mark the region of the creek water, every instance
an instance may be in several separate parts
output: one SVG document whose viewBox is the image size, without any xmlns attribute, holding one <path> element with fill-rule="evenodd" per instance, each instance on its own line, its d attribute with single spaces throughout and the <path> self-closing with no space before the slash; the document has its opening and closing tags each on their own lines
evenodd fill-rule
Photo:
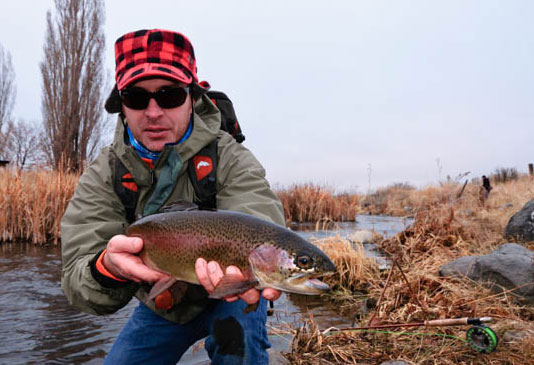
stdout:
<svg viewBox="0 0 534 365">
<path fill-rule="evenodd" d="M 111 347 L 114 340 L 138 303 L 136 299 L 114 314 L 105 316 L 96 316 L 82 313 L 68 303 L 60 287 L 61 268 L 60 249 L 54 246 L 42 247 L 20 244 L 0 244 L 0 364 L 30 364 L 35 363 L 58 364 L 70 364 L 77 363 L 100 364 Z M 298 325 L 302 315 L 312 313 L 315 320 L 322 327 L 352 325 L 352 319 L 340 316 L 335 309 L 319 298 L 284 294 L 275 304 L 274 316 L 268 317 L 268 329 Z M 387 237 L 403 230 L 410 224 L 411 220 L 400 218 L 361 215 L 357 217 L 357 222 L 336 223 L 331 230 L 310 230 L 311 226 L 300 226 L 298 232 L 307 238 L 312 237 L 322 238 L 331 235 L 347 235 L 356 230 L 373 230 Z M 180 363 L 189 364 L 198 364 L 208 359 L 204 350 L 194 351 L 190 350 L 185 354 Z M 270 340 L 274 350 L 285 351 L 289 349 L 290 336 L 270 335 Z M 366 245 L 371 255 L 376 254 L 370 245 Z"/>
</svg>

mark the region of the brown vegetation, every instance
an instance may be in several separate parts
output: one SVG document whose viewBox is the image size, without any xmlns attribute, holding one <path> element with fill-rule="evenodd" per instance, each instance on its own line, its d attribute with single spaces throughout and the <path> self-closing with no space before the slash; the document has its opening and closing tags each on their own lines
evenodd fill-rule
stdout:
<svg viewBox="0 0 534 365">
<path fill-rule="evenodd" d="M 9 242 L 14 241 L 31 242 L 35 244 L 44 244 L 50 242 L 58 244 L 60 235 L 60 220 L 73 193 L 80 175 L 49 171 L 34 171 L 24 172 L 8 169 L 0 169 L 0 242 Z"/>
<path fill-rule="evenodd" d="M 359 196 L 347 194 L 335 195 L 332 189 L 322 186 L 311 184 L 302 184 L 300 185 L 294 185 L 288 189 L 280 190 L 276 192 L 282 202 L 284 210 L 284 214 L 287 222 L 316 222 L 321 220 L 344 221 L 354 221 L 356 216 L 359 212 Z"/>
<path fill-rule="evenodd" d="M 409 229 L 395 237 L 381 241 L 380 246 L 397 264 L 389 270 L 380 273 L 367 257 L 351 249 L 351 243 L 338 237 L 317 241 L 318 245 L 330 255 L 339 270 L 339 275 L 328 279 L 335 289 L 331 298 L 344 313 L 357 313 L 361 325 L 384 323 L 402 323 L 447 318 L 492 316 L 495 321 L 491 326 L 501 338 L 506 330 L 534 329 L 534 307 L 525 305 L 514 297 L 511 291 L 495 294 L 481 284 L 466 278 L 439 277 L 439 266 L 462 256 L 487 254 L 506 240 L 501 236 L 509 217 L 533 196 L 533 181 L 526 177 L 495 186 L 488 201 L 480 202 L 477 186 L 467 186 L 459 198 L 460 184 L 422 190 L 404 189 L 388 189 L 390 196 L 385 199 L 384 211 L 398 211 L 400 205 L 408 204 L 415 209 L 415 222 Z M 420 328 L 407 330 L 400 327 L 392 331 L 332 331 L 317 328 L 312 319 L 305 326 L 295 332 L 292 351 L 288 356 L 292 363 L 301 364 L 355 363 L 378 364 L 386 360 L 401 359 L 416 364 L 527 364 L 534 358 L 534 337 L 512 342 L 501 342 L 496 352 L 486 355 L 479 354 L 467 346 L 464 339 L 467 327 Z M 370 306 L 372 310 L 369 314 L 361 310 Z M 404 200 L 401 204 L 396 200 L 400 195 Z"/>
</svg>

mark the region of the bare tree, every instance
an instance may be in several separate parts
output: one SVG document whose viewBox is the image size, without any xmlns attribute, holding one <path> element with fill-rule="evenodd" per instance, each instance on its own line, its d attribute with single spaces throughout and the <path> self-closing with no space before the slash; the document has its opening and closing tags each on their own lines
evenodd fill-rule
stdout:
<svg viewBox="0 0 534 365">
<path fill-rule="evenodd" d="M 36 122 L 27 122 L 23 120 L 19 120 L 18 122 L 9 122 L 10 132 L 8 139 L 7 137 L 6 146 L 7 152 L 13 163 L 18 169 L 22 169 L 31 165 L 39 162 L 40 149 L 38 147 L 41 131 Z"/>
<path fill-rule="evenodd" d="M 44 59 L 40 65 L 42 76 L 43 97 L 42 104 L 45 141 L 43 145 L 49 163 L 56 168 L 61 165 L 68 169 L 75 170 L 82 169 L 86 160 L 92 158 L 96 153 L 103 126 L 106 119 L 104 115 L 103 85 L 105 80 L 104 67 L 104 58 L 105 37 L 103 32 L 104 16 L 102 0 L 55 0 L 55 15 L 53 19 L 51 11 L 47 12 L 47 25 L 44 49 Z"/>
<path fill-rule="evenodd" d="M 16 95 L 15 74 L 10 53 L 4 50 L 3 46 L 0 43 L 0 157 L 6 158 L 7 148 L 7 144 L 11 129 L 11 116 Z"/>
</svg>

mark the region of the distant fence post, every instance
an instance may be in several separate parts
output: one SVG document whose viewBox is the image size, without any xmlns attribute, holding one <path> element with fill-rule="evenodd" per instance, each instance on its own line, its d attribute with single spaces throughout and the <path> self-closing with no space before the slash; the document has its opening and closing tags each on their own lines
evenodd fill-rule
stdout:
<svg viewBox="0 0 534 365">
<path fill-rule="evenodd" d="M 534 165 L 533 163 L 529 163 L 528 165 L 529 171 L 529 176 L 532 177 L 534 176 Z"/>
</svg>

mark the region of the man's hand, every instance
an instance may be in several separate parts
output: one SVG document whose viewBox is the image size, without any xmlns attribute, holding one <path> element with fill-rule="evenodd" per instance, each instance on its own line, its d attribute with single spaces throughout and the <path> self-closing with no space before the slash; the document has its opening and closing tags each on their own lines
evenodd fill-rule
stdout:
<svg viewBox="0 0 534 365">
<path fill-rule="evenodd" d="M 202 258 L 198 258 L 195 264 L 196 273 L 200 282 L 207 291 L 211 294 L 224 275 L 223 271 L 218 263 L 214 261 L 207 262 Z M 260 299 L 260 292 L 256 289 L 252 288 L 238 295 L 234 296 L 226 297 L 226 301 L 231 302 L 237 301 L 240 298 L 248 304 L 252 304 L 257 303 Z M 267 288 L 263 290 L 262 295 L 265 299 L 274 301 L 280 297 L 281 292 L 275 289 Z M 238 268 L 234 266 L 230 266 L 226 268 L 226 274 L 235 275 L 241 275 L 245 281 L 244 276 Z"/>
<path fill-rule="evenodd" d="M 135 237 L 130 237 L 123 235 L 116 235 L 110 239 L 107 246 L 107 250 L 102 260 L 105 267 L 110 273 L 119 278 L 130 280 L 136 282 L 147 282 L 152 283 L 168 276 L 168 275 L 151 269 L 145 265 L 137 254 L 143 249 L 143 242 L 141 238 Z"/>
</svg>

